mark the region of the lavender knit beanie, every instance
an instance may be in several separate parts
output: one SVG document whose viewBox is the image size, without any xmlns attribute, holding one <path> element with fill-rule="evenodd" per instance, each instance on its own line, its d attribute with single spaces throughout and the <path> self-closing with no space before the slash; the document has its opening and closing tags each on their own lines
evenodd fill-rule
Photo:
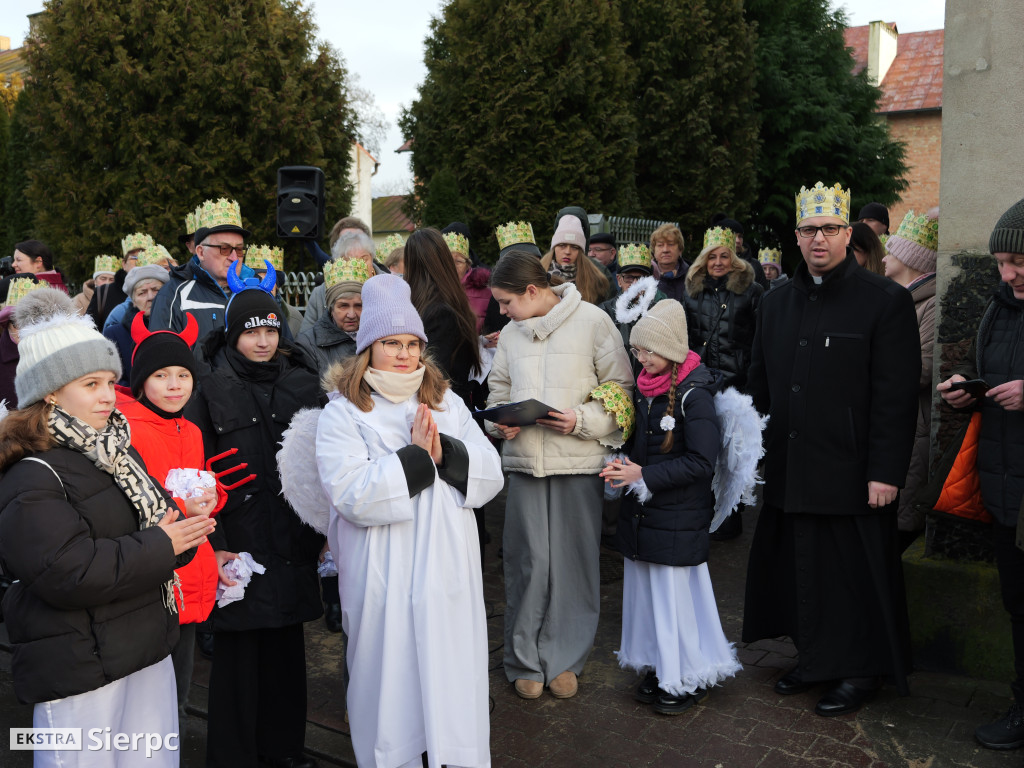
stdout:
<svg viewBox="0 0 1024 768">
<path fill-rule="evenodd" d="M 400 275 L 380 274 L 372 277 L 363 284 L 361 297 L 363 305 L 357 337 L 356 355 L 360 353 L 376 341 L 385 337 L 403 334 L 415 335 L 426 344 L 427 340 L 422 321 L 411 301 L 411 291 L 409 285 Z"/>
</svg>

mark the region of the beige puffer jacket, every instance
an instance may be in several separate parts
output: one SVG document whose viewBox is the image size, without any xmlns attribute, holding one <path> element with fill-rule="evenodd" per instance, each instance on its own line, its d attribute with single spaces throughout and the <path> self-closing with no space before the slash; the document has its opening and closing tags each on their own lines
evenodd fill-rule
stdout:
<svg viewBox="0 0 1024 768">
<path fill-rule="evenodd" d="M 574 285 L 568 283 L 551 289 L 562 298 L 545 316 L 509 323 L 501 333 L 488 381 L 490 389 L 487 407 L 534 398 L 556 409 L 574 409 L 577 421 L 572 435 L 562 435 L 541 426 L 527 426 L 513 439 L 503 444 L 503 470 L 531 474 L 536 477 L 567 474 L 595 474 L 602 469 L 610 450 L 599 442 L 618 447 L 623 440 L 613 418 L 598 401 L 590 401 L 589 394 L 598 384 L 615 381 L 631 396 L 634 384 L 628 359 L 619 333 L 607 314 L 594 305 L 583 302 Z M 487 430 L 496 437 L 501 436 L 488 421 Z"/>
</svg>

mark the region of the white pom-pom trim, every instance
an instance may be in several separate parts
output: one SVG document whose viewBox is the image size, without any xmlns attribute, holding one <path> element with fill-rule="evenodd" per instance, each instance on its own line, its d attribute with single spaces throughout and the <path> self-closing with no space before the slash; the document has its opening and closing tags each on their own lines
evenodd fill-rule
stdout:
<svg viewBox="0 0 1024 768">
<path fill-rule="evenodd" d="M 666 432 L 669 432 L 675 429 L 676 421 L 674 417 L 669 414 L 665 414 L 662 418 L 659 423 L 660 427 Z"/>
</svg>

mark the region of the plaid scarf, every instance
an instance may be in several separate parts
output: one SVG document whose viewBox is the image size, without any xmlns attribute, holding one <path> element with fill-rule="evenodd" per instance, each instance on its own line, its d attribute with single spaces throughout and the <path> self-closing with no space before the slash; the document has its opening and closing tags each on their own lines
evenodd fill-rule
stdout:
<svg viewBox="0 0 1024 768">
<path fill-rule="evenodd" d="M 114 481 L 138 513 L 140 530 L 156 525 L 169 510 L 166 499 L 143 465 L 134 459 L 127 449 L 131 443 L 130 427 L 126 418 L 117 410 L 113 411 L 104 429 L 100 432 L 54 404 L 48 418 L 49 430 L 55 441 L 62 447 L 81 453 L 94 462 L 95 466 L 113 476 Z M 178 613 L 173 594 L 174 587 L 180 584 L 176 573 L 173 578 L 162 585 L 164 604 L 171 613 Z"/>
</svg>

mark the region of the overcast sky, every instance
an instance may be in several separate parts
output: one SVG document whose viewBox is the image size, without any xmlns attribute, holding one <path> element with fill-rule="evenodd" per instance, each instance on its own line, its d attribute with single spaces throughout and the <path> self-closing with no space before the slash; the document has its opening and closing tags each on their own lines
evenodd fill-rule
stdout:
<svg viewBox="0 0 1024 768">
<path fill-rule="evenodd" d="M 381 163 L 374 185 L 374 192 L 396 193 L 411 182 L 407 155 L 394 154 L 403 141 L 398 131 L 397 118 L 401 108 L 415 99 L 417 86 L 423 79 L 422 42 L 427 33 L 431 16 L 438 14 L 443 0 L 376 0 L 372 2 L 345 0 L 306 0 L 314 11 L 321 36 L 341 53 L 350 72 L 358 73 L 362 85 L 373 93 L 377 104 L 392 125 L 377 161 Z M 943 28 L 945 0 L 834 0 L 832 5 L 845 7 L 850 24 L 856 26 L 880 19 L 896 23 L 901 33 Z M 0 36 L 10 37 L 12 47 L 18 47 L 27 32 L 27 15 L 42 10 L 42 0 L 1 0 L 0 5 Z"/>
</svg>

